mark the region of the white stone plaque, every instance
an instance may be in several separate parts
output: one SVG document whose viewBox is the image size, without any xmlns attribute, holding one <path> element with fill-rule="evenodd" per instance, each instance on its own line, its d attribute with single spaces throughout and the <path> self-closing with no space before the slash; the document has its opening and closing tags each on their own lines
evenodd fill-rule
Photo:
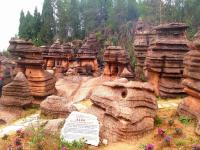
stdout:
<svg viewBox="0 0 200 150">
<path fill-rule="evenodd" d="M 99 123 L 96 116 L 89 114 L 77 112 L 73 111 L 65 121 L 65 123 L 61 131 L 61 138 L 62 138 L 66 141 L 72 142 L 72 141 L 76 140 L 85 139 L 87 144 L 93 145 L 94 146 L 98 146 L 99 144 Z"/>
</svg>

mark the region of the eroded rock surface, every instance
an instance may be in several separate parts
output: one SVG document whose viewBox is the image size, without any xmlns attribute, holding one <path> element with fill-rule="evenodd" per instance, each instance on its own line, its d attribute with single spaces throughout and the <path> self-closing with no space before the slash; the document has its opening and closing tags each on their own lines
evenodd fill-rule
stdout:
<svg viewBox="0 0 200 150">
<path fill-rule="evenodd" d="M 155 98 L 153 87 L 148 83 L 135 82 L 131 81 L 129 82 L 125 79 L 120 79 L 112 82 L 106 82 L 102 85 L 97 87 L 92 94 L 91 99 L 93 103 L 92 107 L 87 110 L 87 112 L 91 113 L 97 116 L 101 124 L 101 128 L 100 132 L 103 139 L 107 139 L 110 141 L 116 141 L 130 139 L 138 135 L 140 135 L 154 128 L 154 120 L 156 113 L 157 107 L 156 96 Z"/>
<path fill-rule="evenodd" d="M 179 104 L 178 111 L 179 114 L 188 115 L 200 121 L 200 69 L 199 71 L 200 63 L 200 30 L 195 36 L 195 37 L 192 43 L 192 50 L 185 55 L 184 62 L 185 67 L 184 70 L 184 79 L 182 83 L 184 86 L 184 90 L 189 96 L 187 97 Z M 198 135 L 200 133 L 199 130 L 199 123 L 196 131 L 197 131 Z"/>
<path fill-rule="evenodd" d="M 139 20 L 136 25 L 136 27 L 134 39 L 134 43 L 133 43 L 135 55 L 137 60 L 136 61 L 136 69 L 137 73 L 141 74 L 142 72 L 144 75 L 144 71 L 143 70 L 145 65 L 145 61 L 147 53 L 147 51 L 153 38 L 155 35 L 150 25 L 149 25 L 145 22 L 141 20 Z"/>
<path fill-rule="evenodd" d="M 18 70 L 19 71 L 23 72 L 26 76 L 29 82 L 29 86 L 31 90 L 32 95 L 38 97 L 44 97 L 52 94 L 55 93 L 55 78 L 49 73 L 43 69 L 44 62 L 42 56 L 42 52 L 43 50 L 34 46 L 32 42 L 18 39 L 11 39 L 10 41 L 10 45 L 8 49 L 15 61 L 16 61 Z"/>
<path fill-rule="evenodd" d="M 22 107 L 28 105 L 32 102 L 33 99 L 30 88 L 29 87 L 28 81 L 25 76 L 22 72 L 18 72 L 18 73 L 12 82 L 4 86 L 2 90 L 2 96 L 0 100 L 0 103 L 5 106 L 13 106 Z"/>
<path fill-rule="evenodd" d="M 122 77 L 133 78 L 132 70 L 130 70 L 129 63 L 130 60 L 128 55 L 127 51 L 120 46 L 108 46 L 105 51 L 104 54 L 104 60 L 105 64 L 104 71 L 104 75 L 109 76 L 115 76 Z"/>
<path fill-rule="evenodd" d="M 71 112 L 76 110 L 75 107 L 73 107 L 71 102 L 67 101 L 67 99 L 66 98 L 53 95 L 48 97 L 43 101 L 42 101 L 40 105 L 41 111 L 42 114 L 46 116 L 51 117 L 55 119 L 56 118 L 66 118 Z"/>
<path fill-rule="evenodd" d="M 181 86 L 181 82 L 183 75 L 183 69 L 184 67 L 183 62 L 183 58 L 185 54 L 189 51 L 188 42 L 186 37 L 185 32 L 188 26 L 182 23 L 169 23 L 171 24 L 166 24 L 155 27 L 156 32 L 156 36 L 154 42 L 152 42 L 150 48 L 149 48 L 146 60 L 146 66 L 148 73 L 148 78 L 149 82 L 153 84 L 156 90 L 156 94 L 162 97 L 163 98 L 176 98 L 176 97 L 184 95 L 183 86 Z"/>
</svg>

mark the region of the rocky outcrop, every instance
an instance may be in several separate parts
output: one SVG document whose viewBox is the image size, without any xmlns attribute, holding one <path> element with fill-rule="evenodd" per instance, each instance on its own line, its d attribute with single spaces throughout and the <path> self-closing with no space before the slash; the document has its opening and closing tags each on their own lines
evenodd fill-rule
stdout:
<svg viewBox="0 0 200 150">
<path fill-rule="evenodd" d="M 125 140 L 130 139 L 138 135 L 140 135 L 154 128 L 154 119 L 156 115 L 157 105 L 156 99 L 153 88 L 149 83 L 145 83 L 129 81 L 129 82 L 125 79 L 121 78 L 112 82 L 106 82 L 102 85 L 97 87 L 92 94 L 91 99 L 93 103 L 92 108 L 89 108 L 88 112 L 93 114 L 97 116 L 101 124 L 101 128 L 100 133 L 103 139 L 107 139 L 112 142 L 121 140 Z"/>
<path fill-rule="evenodd" d="M 97 54 L 99 50 L 98 42 L 95 34 L 90 34 L 88 38 L 86 38 L 86 41 L 78 51 L 77 53 L 77 57 L 76 57 L 79 63 L 79 66 L 78 71 L 80 74 L 87 75 L 91 75 L 98 70 Z"/>
<path fill-rule="evenodd" d="M 143 73 L 144 75 L 144 70 L 143 70 L 145 65 L 145 61 L 147 53 L 147 51 L 149 47 L 153 40 L 153 38 L 155 35 L 153 31 L 150 26 L 145 22 L 141 20 L 139 20 L 136 25 L 134 40 L 133 47 L 134 45 L 134 51 L 136 58 L 136 72 L 140 74 Z"/>
<path fill-rule="evenodd" d="M 51 117 L 55 119 L 56 118 L 66 118 L 72 111 L 76 111 L 75 107 L 72 106 L 72 103 L 69 103 L 66 98 L 53 95 L 48 97 L 42 102 L 41 102 L 40 106 L 41 110 L 41 114 L 42 114 L 46 116 Z"/>
<path fill-rule="evenodd" d="M 30 88 L 29 87 L 28 81 L 25 76 L 22 72 L 19 72 L 16 76 L 12 82 L 3 87 L 2 94 L 2 96 L 0 100 L 0 103 L 5 106 L 12 106 L 23 107 L 30 104 L 31 103 L 33 99 Z"/>
<path fill-rule="evenodd" d="M 153 84 L 156 90 L 156 94 L 163 98 L 176 98 L 176 97 L 184 95 L 183 86 L 182 87 L 181 82 L 183 75 L 183 58 L 185 54 L 189 51 L 189 47 L 187 46 L 188 42 L 186 37 L 185 32 L 188 26 L 182 23 L 169 23 L 171 24 L 166 24 L 155 27 L 156 32 L 156 36 L 155 40 L 151 44 L 150 48 L 149 48 L 146 60 L 146 66 L 148 73 L 148 78 L 149 82 Z"/>
<path fill-rule="evenodd" d="M 184 59 L 184 79 L 182 83 L 184 86 L 184 90 L 189 96 L 185 98 L 184 99 L 179 105 L 178 109 L 178 113 L 181 114 L 190 116 L 196 119 L 200 120 L 200 69 L 199 71 L 200 63 L 200 30 L 195 36 L 193 41 L 192 44 L 192 50 L 186 54 L 185 58 Z"/>
<path fill-rule="evenodd" d="M 32 42 L 28 41 L 21 40 L 17 39 L 11 39 L 9 48 L 8 49 L 12 56 L 15 60 L 17 64 L 18 68 L 18 71 L 22 71 L 26 76 L 29 82 L 29 85 L 32 95 L 38 97 L 44 97 L 52 94 L 55 93 L 55 80 L 53 76 L 49 73 L 43 69 L 44 62 L 42 56 L 42 49 L 35 47 Z"/>
<path fill-rule="evenodd" d="M 129 62 L 130 60 L 127 51 L 120 46 L 108 46 L 105 51 L 104 54 L 104 60 L 105 64 L 104 71 L 104 75 L 109 76 L 116 76 L 120 77 L 121 76 L 126 77 L 126 74 L 130 79 L 132 72 L 131 72 L 129 67 Z M 132 76 L 133 78 L 133 75 Z"/>
</svg>

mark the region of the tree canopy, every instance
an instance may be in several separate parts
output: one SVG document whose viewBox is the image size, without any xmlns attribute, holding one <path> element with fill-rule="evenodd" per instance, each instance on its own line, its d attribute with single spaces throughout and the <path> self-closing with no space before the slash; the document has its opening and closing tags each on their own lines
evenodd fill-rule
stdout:
<svg viewBox="0 0 200 150">
<path fill-rule="evenodd" d="M 200 0 L 44 0 L 43 7 L 41 15 L 36 8 L 33 15 L 28 12 L 25 14 L 22 9 L 20 16 L 19 37 L 27 39 L 31 39 L 36 45 L 48 44 L 52 43 L 54 38 L 58 38 L 62 41 L 65 41 L 75 39 L 81 39 L 85 37 L 88 33 L 93 32 L 103 31 L 111 33 L 116 37 L 114 38 L 124 37 L 124 35 L 130 34 L 135 21 L 141 18 L 153 25 L 157 25 L 162 23 L 171 22 L 184 22 L 191 26 L 188 31 L 188 35 L 191 36 L 195 33 L 200 23 L 200 17 L 199 19 L 200 9 Z"/>
</svg>

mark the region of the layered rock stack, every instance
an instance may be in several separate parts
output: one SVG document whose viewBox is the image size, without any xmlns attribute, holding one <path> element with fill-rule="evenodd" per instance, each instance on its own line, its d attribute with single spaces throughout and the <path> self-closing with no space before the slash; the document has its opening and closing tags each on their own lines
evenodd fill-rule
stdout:
<svg viewBox="0 0 200 150">
<path fill-rule="evenodd" d="M 94 74 L 92 73 L 98 70 L 98 66 L 97 57 L 98 49 L 95 47 L 97 43 L 96 42 L 93 37 L 93 35 L 90 35 L 89 38 L 88 37 L 86 41 L 78 51 L 77 56 L 78 62 L 79 60 L 79 65 L 80 67 L 78 72 L 82 74 Z"/>
<path fill-rule="evenodd" d="M 21 40 L 16 39 L 12 39 L 10 42 L 10 45 L 8 49 L 12 56 L 14 57 L 17 64 L 22 72 L 25 73 L 26 76 L 28 80 L 32 95 L 38 97 L 44 97 L 53 94 L 55 91 L 55 80 L 53 76 L 49 73 L 43 69 L 44 62 L 42 56 L 42 50 L 34 46 L 32 42 Z"/>
<path fill-rule="evenodd" d="M 154 36 L 154 34 L 149 25 L 148 25 L 144 22 L 141 20 L 140 19 L 137 23 L 135 33 L 133 47 L 134 45 L 134 50 L 136 58 L 136 72 L 140 74 L 144 73 L 145 59 L 146 59 L 147 51 Z"/>
<path fill-rule="evenodd" d="M 199 120 L 200 120 L 200 69 L 199 71 L 200 63 L 200 29 L 199 32 L 196 34 L 192 44 L 192 50 L 186 54 L 185 58 L 184 59 L 184 66 L 185 64 L 184 71 L 184 78 L 183 82 L 182 82 L 184 86 L 184 90 L 189 96 L 184 99 L 180 104 L 178 108 L 178 112 L 181 114 L 188 115 Z"/>
<path fill-rule="evenodd" d="M 29 87 L 28 81 L 25 76 L 22 72 L 18 72 L 18 73 L 12 82 L 3 87 L 2 94 L 2 96 L 0 100 L 0 104 L 2 104 L 4 106 L 12 106 L 23 107 L 30 104 L 31 103 L 33 99 L 30 88 Z"/>
<path fill-rule="evenodd" d="M 166 24 L 158 26 L 155 28 L 156 32 L 156 37 L 154 41 L 149 48 L 146 60 L 146 66 L 148 74 L 148 79 L 154 86 L 156 90 L 156 94 L 163 98 L 176 98 L 176 97 L 184 95 L 183 88 L 182 84 L 181 86 L 181 82 L 183 75 L 183 58 L 185 54 L 189 51 L 189 47 L 187 46 L 188 42 L 186 37 L 185 32 L 188 27 L 188 26 L 182 23 L 169 23 L 171 24 Z"/>
<path fill-rule="evenodd" d="M 59 40 L 56 40 L 50 47 L 48 53 L 48 55 L 42 56 L 47 59 L 48 58 L 47 64 L 47 68 L 48 70 L 52 70 L 57 68 L 58 70 L 62 70 L 60 69 L 61 67 L 62 61 L 64 58 L 64 57 L 61 45 Z"/>
<path fill-rule="evenodd" d="M 91 50 L 95 51 L 97 54 L 100 49 L 100 43 L 98 41 L 95 33 L 92 33 L 88 35 L 90 36 L 86 39 L 88 40 L 86 41 L 89 46 L 90 46 Z"/>
<path fill-rule="evenodd" d="M 66 61 L 63 61 L 62 65 L 65 69 L 66 72 L 69 68 L 73 68 L 77 66 L 76 63 L 76 51 L 73 47 L 73 44 L 69 42 L 68 42 L 66 43 L 65 43 L 62 45 L 64 54 L 66 59 Z"/>
<path fill-rule="evenodd" d="M 49 64 L 48 65 L 49 61 L 49 57 L 47 57 L 49 53 L 49 46 L 43 45 L 44 46 L 40 46 L 40 48 L 42 51 L 42 55 L 44 62 L 44 69 L 47 69 L 48 70 L 47 64 L 48 66 Z"/>
<path fill-rule="evenodd" d="M 149 83 L 145 83 L 129 81 L 129 82 L 125 79 L 121 78 L 112 82 L 106 82 L 101 86 L 97 87 L 94 91 L 91 97 L 93 104 L 89 111 L 91 113 L 97 116 L 100 123 L 100 134 L 103 139 L 108 139 L 109 142 L 113 142 L 130 139 L 149 131 L 154 128 L 154 119 L 156 115 L 157 107 L 156 96 L 155 98 L 153 87 Z"/>
<path fill-rule="evenodd" d="M 130 70 L 128 66 L 129 66 L 129 62 L 130 60 L 127 52 L 126 51 L 126 50 L 119 46 L 108 46 L 105 52 L 104 53 L 104 63 L 105 61 L 104 75 L 111 76 L 120 76 L 130 78 L 134 77 L 133 76 L 131 71 L 128 70 Z"/>
</svg>

